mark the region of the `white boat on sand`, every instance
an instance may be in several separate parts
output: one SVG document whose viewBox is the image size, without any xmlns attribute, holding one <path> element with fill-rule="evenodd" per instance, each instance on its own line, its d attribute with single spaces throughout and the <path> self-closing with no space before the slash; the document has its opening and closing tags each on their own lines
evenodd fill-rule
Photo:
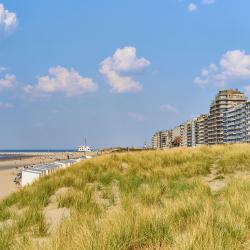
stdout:
<svg viewBox="0 0 250 250">
<path fill-rule="evenodd" d="M 91 148 L 88 146 L 79 146 L 77 150 L 79 152 L 91 152 Z"/>
</svg>

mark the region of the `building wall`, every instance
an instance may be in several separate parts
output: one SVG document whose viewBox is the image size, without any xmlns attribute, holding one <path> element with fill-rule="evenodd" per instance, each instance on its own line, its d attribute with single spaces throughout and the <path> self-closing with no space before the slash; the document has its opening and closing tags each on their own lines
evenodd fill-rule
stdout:
<svg viewBox="0 0 250 250">
<path fill-rule="evenodd" d="M 229 89 L 231 90 L 223 90 L 218 93 L 210 106 L 210 111 L 208 119 L 208 144 L 212 145 L 215 144 L 220 144 L 224 142 L 224 133 L 223 120 L 224 114 L 228 109 L 240 104 L 244 103 L 246 102 L 246 98 L 245 94 L 237 90 L 235 90 Z"/>
<path fill-rule="evenodd" d="M 172 130 L 167 130 L 165 131 L 160 131 L 154 134 L 152 138 L 152 148 L 157 149 L 162 149 L 169 148 L 171 147 L 172 137 Z"/>
<path fill-rule="evenodd" d="M 180 146 L 183 147 L 187 147 L 187 122 L 180 125 L 180 135 L 181 133 L 180 138 Z"/>
<path fill-rule="evenodd" d="M 160 148 L 160 132 L 157 132 L 153 135 L 152 140 L 152 148 L 156 149 L 159 148 Z"/>
<path fill-rule="evenodd" d="M 208 115 L 204 115 L 204 114 L 197 117 L 196 124 L 196 144 L 197 146 L 201 145 L 205 145 L 207 142 L 207 125 Z"/>
<path fill-rule="evenodd" d="M 194 118 L 186 122 L 187 126 L 187 147 L 195 147 L 196 145 L 196 122 L 197 118 Z"/>
<path fill-rule="evenodd" d="M 250 103 L 248 102 L 245 104 L 241 104 L 227 110 L 224 114 L 224 143 L 242 143 L 247 142 L 249 141 L 249 137 L 248 133 L 249 129 L 248 130 L 249 125 L 248 116 L 249 118 L 250 111 L 249 106 L 250 108 Z"/>
<path fill-rule="evenodd" d="M 181 131 L 180 126 L 178 126 L 172 130 L 172 133 L 173 139 L 177 137 L 180 137 L 181 133 Z"/>
<path fill-rule="evenodd" d="M 171 147 L 172 139 L 172 130 L 166 130 L 168 131 L 163 131 L 161 135 L 161 147 L 162 149 L 166 149 Z"/>
<path fill-rule="evenodd" d="M 175 127 L 172 131 L 172 140 L 171 145 L 174 147 L 179 147 L 181 143 L 181 126 L 179 126 Z"/>
<path fill-rule="evenodd" d="M 247 102 L 246 105 L 246 142 L 249 143 L 250 143 L 250 102 Z"/>
<path fill-rule="evenodd" d="M 192 132 L 191 139 L 191 147 L 195 147 L 196 145 L 196 126 L 197 118 L 193 118 L 191 121 L 191 128 Z"/>
</svg>

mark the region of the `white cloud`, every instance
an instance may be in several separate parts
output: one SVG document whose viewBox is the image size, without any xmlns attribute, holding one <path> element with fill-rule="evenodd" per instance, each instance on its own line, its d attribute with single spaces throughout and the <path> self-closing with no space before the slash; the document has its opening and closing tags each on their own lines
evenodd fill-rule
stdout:
<svg viewBox="0 0 250 250">
<path fill-rule="evenodd" d="M 216 0 L 201 0 L 197 3 L 192 2 L 188 4 L 188 11 L 190 12 L 194 12 L 198 11 L 200 5 L 210 5 L 215 4 Z"/>
<path fill-rule="evenodd" d="M 118 93 L 133 92 L 137 92 L 142 90 L 143 86 L 139 82 L 134 80 L 132 77 L 127 75 L 127 74 L 144 70 L 144 69 L 150 65 L 150 62 L 144 58 L 137 58 L 136 53 L 136 48 L 132 47 L 125 47 L 117 49 L 113 56 L 107 58 L 101 62 L 101 66 L 100 73 L 104 75 L 108 83 L 111 87 L 114 92 Z"/>
<path fill-rule="evenodd" d="M 196 4 L 192 3 L 191 2 L 188 6 L 188 10 L 191 12 L 194 12 L 198 10 L 198 6 Z"/>
<path fill-rule="evenodd" d="M 194 79 L 195 83 L 203 87 L 208 84 L 211 83 L 222 85 L 226 85 L 229 81 L 236 80 L 250 80 L 250 55 L 245 52 L 246 51 L 240 50 L 234 50 L 232 51 L 228 51 L 224 54 L 222 56 L 218 65 L 212 64 L 207 68 L 202 70 L 199 76 Z"/>
<path fill-rule="evenodd" d="M 218 69 L 216 65 L 214 64 L 210 64 L 207 69 L 202 69 L 200 75 L 196 77 L 195 76 L 194 82 L 201 87 L 204 87 L 209 84 L 209 83 L 214 81 L 213 76 L 217 73 Z"/>
<path fill-rule="evenodd" d="M 0 109 L 7 109 L 15 107 L 14 106 L 14 105 L 10 103 L 6 103 L 0 102 Z"/>
<path fill-rule="evenodd" d="M 132 112 L 128 112 L 128 116 L 133 119 L 139 122 L 141 122 L 145 120 L 145 119 L 144 115 L 138 113 Z"/>
<path fill-rule="evenodd" d="M 15 29 L 18 23 L 17 17 L 15 13 L 13 12 L 9 12 L 9 11 L 5 9 L 4 5 L 1 2 L 0 5 L 0 34 L 7 34 Z"/>
<path fill-rule="evenodd" d="M 0 78 L 0 91 L 3 90 L 11 88 L 13 88 L 15 84 L 16 80 L 16 76 L 12 74 L 7 74 L 2 78 Z"/>
<path fill-rule="evenodd" d="M 34 97 L 45 96 L 58 92 L 64 93 L 66 95 L 70 97 L 71 96 L 81 95 L 89 92 L 93 92 L 97 90 L 97 86 L 94 81 L 90 78 L 86 78 L 80 75 L 74 68 L 68 69 L 61 66 L 56 66 L 58 67 L 53 67 L 48 70 L 49 74 L 46 76 L 38 77 L 38 81 L 35 86 L 27 85 L 24 89 L 26 93 L 30 94 Z"/>
<path fill-rule="evenodd" d="M 202 4 L 206 5 L 210 5 L 215 3 L 217 1 L 213 0 L 203 0 L 202 3 Z"/>
<path fill-rule="evenodd" d="M 177 108 L 170 104 L 164 104 L 160 106 L 160 108 L 161 110 L 170 112 L 178 114 L 179 112 L 179 110 Z"/>
</svg>

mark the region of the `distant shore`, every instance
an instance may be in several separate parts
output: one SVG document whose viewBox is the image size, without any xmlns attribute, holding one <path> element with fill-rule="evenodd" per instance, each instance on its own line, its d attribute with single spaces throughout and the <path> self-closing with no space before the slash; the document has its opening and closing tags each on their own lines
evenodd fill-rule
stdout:
<svg viewBox="0 0 250 250">
<path fill-rule="evenodd" d="M 14 176 L 25 167 L 26 167 L 53 162 L 60 160 L 79 158 L 86 154 L 82 152 L 63 152 L 37 153 L 29 153 L 21 154 L 16 156 L 16 154 L 10 155 L 1 159 L 0 160 L 0 201 L 12 193 L 18 190 L 18 189 L 13 181 Z M 95 155 L 95 152 L 91 152 L 86 155 Z M 5 152 L 0 155 L 7 155 Z"/>
<path fill-rule="evenodd" d="M 35 156 L 27 155 L 0 155 L 0 172 L 4 170 L 7 170 L 12 169 L 18 167 L 22 167 L 24 163 L 28 159 Z"/>
</svg>

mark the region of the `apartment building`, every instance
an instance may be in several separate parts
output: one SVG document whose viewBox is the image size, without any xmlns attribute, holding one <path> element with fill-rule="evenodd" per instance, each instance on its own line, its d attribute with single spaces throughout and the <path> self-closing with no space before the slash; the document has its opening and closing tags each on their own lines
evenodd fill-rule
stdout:
<svg viewBox="0 0 250 250">
<path fill-rule="evenodd" d="M 191 119 L 184 123 L 178 126 L 171 130 L 161 131 L 158 132 L 153 135 L 152 140 L 152 147 L 155 148 L 160 148 L 164 149 L 174 147 L 194 147 L 196 146 L 205 144 L 207 140 L 207 129 L 206 124 L 207 126 L 207 120 L 208 116 L 206 115 L 200 115 L 199 117 Z"/>
<path fill-rule="evenodd" d="M 152 138 L 152 148 L 157 149 L 163 149 L 170 148 L 172 144 L 172 130 L 168 130 L 164 131 L 160 131 L 154 134 Z"/>
<path fill-rule="evenodd" d="M 198 116 L 196 120 L 196 126 L 195 130 L 196 136 L 196 146 L 198 146 L 202 145 L 207 144 L 207 137 L 208 139 L 207 130 L 207 126 L 208 116 L 207 114 L 203 114 L 199 116 Z"/>
<path fill-rule="evenodd" d="M 209 112 L 207 128 L 208 128 L 208 144 L 211 145 L 216 144 L 220 144 L 224 142 L 224 128 L 223 124 L 224 114 L 228 109 L 238 105 L 241 104 L 246 103 L 247 98 L 246 98 L 245 94 L 239 91 L 239 90 L 230 89 L 228 90 L 223 90 L 218 93 L 215 98 L 212 102 L 210 106 L 210 112 Z"/>
<path fill-rule="evenodd" d="M 246 102 L 245 104 L 238 105 L 234 107 L 227 110 L 224 114 L 224 143 L 249 143 L 250 141 L 250 102 Z"/>
<path fill-rule="evenodd" d="M 185 147 L 189 146 L 187 144 L 187 122 L 186 122 L 180 125 L 180 145 L 181 147 Z"/>
<path fill-rule="evenodd" d="M 152 148 L 156 149 L 159 148 L 160 148 L 160 132 L 156 132 L 152 137 Z"/>
<path fill-rule="evenodd" d="M 250 143 L 250 104 L 249 100 L 246 104 L 246 142 L 249 143 Z"/>
<path fill-rule="evenodd" d="M 220 90 L 210 105 L 210 110 L 209 114 L 203 114 L 184 123 L 171 130 L 162 131 L 155 134 L 152 139 L 152 144 L 154 148 L 166 148 L 182 146 L 183 147 L 193 147 L 206 144 L 211 145 L 216 144 L 245 142 L 250 144 L 250 100 L 248 102 L 245 94 L 236 89 Z"/>
<path fill-rule="evenodd" d="M 172 144 L 172 130 L 169 130 L 161 132 L 161 148 L 164 149 L 171 148 Z"/>
<path fill-rule="evenodd" d="M 188 121 L 187 122 L 187 147 L 195 147 L 196 145 L 196 122 L 197 118 L 194 118 Z"/>
<path fill-rule="evenodd" d="M 179 126 L 175 127 L 172 131 L 172 137 L 171 146 L 174 147 L 179 147 L 181 144 L 181 126 Z"/>
</svg>

